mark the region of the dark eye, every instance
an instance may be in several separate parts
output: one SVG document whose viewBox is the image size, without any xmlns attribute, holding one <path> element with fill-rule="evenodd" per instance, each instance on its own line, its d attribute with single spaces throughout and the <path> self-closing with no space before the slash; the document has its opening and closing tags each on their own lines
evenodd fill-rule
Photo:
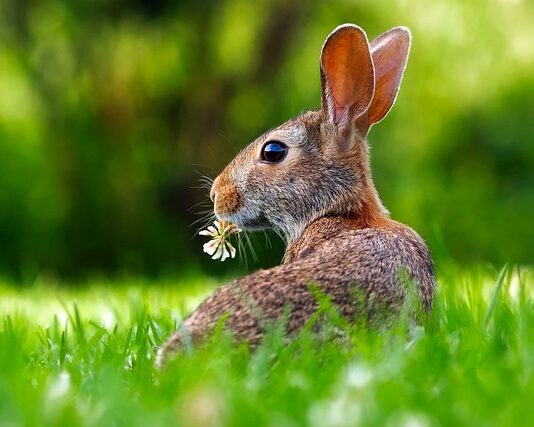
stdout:
<svg viewBox="0 0 534 427">
<path fill-rule="evenodd" d="M 279 141 L 268 141 L 263 147 L 261 153 L 261 160 L 271 163 L 276 163 L 282 161 L 285 157 L 289 148 L 283 143 Z"/>
</svg>

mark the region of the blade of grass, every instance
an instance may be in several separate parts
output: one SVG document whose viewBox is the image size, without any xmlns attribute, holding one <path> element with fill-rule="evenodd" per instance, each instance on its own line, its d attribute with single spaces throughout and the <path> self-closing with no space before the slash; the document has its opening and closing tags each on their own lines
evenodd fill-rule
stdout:
<svg viewBox="0 0 534 427">
<path fill-rule="evenodd" d="M 501 270 L 498 277 L 490 304 L 486 313 L 484 323 L 487 329 L 491 317 L 496 305 L 497 300 L 505 278 L 508 271 L 508 264 L 505 264 Z"/>
</svg>

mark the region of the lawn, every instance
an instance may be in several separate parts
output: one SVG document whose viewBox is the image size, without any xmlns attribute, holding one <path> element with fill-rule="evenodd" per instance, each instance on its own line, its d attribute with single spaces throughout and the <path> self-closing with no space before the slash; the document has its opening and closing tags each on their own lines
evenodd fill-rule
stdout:
<svg viewBox="0 0 534 427">
<path fill-rule="evenodd" d="M 349 329 L 332 314 L 330 323 L 336 333 L 317 336 L 305 331 L 289 344 L 278 330 L 271 331 L 256 352 L 232 344 L 226 335 L 217 332 L 207 346 L 181 354 L 162 374 L 153 368 L 155 349 L 180 321 L 217 283 L 201 276 L 154 282 L 124 279 L 114 282 L 94 280 L 82 286 L 59 286 L 47 278 L 22 288 L 0 283 L 0 426 L 66 425 L 139 426 L 177 425 L 192 426 L 335 426 L 370 425 L 379 426 L 534 425 L 534 269 L 510 267 L 501 270 L 486 265 L 464 269 L 449 264 L 442 267 L 439 276 L 440 289 L 432 316 L 417 326 L 406 314 L 388 331 L 368 329 L 364 324 Z"/>
</svg>

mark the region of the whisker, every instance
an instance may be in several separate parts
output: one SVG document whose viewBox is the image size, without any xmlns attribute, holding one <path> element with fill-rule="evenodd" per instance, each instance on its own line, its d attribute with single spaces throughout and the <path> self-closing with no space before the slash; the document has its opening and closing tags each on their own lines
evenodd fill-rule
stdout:
<svg viewBox="0 0 534 427">
<path fill-rule="evenodd" d="M 274 229 L 275 234 L 283 241 L 285 242 L 286 240 L 285 236 L 283 234 L 280 230 Z"/>
<path fill-rule="evenodd" d="M 195 204 L 188 208 L 188 211 L 193 211 L 198 208 L 201 207 L 205 208 L 212 207 L 212 203 L 207 201 L 202 201 Z"/>
<path fill-rule="evenodd" d="M 197 185 L 189 187 L 193 189 L 210 190 L 214 181 L 214 179 L 203 173 L 199 171 L 196 171 L 197 174 L 200 175 L 199 180 L 198 178 L 199 184 Z"/>
<path fill-rule="evenodd" d="M 209 196 L 209 191 L 211 190 L 212 184 L 205 183 L 201 183 L 198 185 L 194 185 L 190 187 L 189 188 L 193 190 L 200 190 L 204 192 L 205 191 Z"/>
<path fill-rule="evenodd" d="M 242 236 L 243 232 L 237 235 L 237 242 L 239 254 L 240 254 L 239 259 L 240 264 L 242 268 L 247 269 L 248 267 L 248 255 L 243 243 L 243 238 Z"/>
<path fill-rule="evenodd" d="M 212 206 L 197 206 L 197 208 L 196 212 L 193 212 L 196 216 L 203 215 L 210 213 L 213 213 L 214 211 Z M 202 208 L 204 209 L 199 209 Z"/>
<path fill-rule="evenodd" d="M 214 179 L 208 176 L 203 174 L 199 179 L 200 182 L 204 184 L 213 184 L 214 180 Z"/>
<path fill-rule="evenodd" d="M 245 240 L 246 238 L 247 245 L 253 258 L 254 262 L 258 262 L 259 260 L 256 252 L 253 247 L 249 234 L 245 232 L 244 235 Z"/>
<path fill-rule="evenodd" d="M 202 224 L 202 227 L 198 228 L 195 235 L 200 231 L 208 226 L 215 220 L 215 216 L 213 210 L 213 205 L 208 193 L 205 199 L 195 204 L 189 208 L 189 212 L 193 212 L 201 217 L 194 221 L 189 225 L 192 227 L 198 224 Z M 203 173 L 196 171 L 200 176 L 199 180 L 200 184 L 197 188 L 204 190 L 210 190 L 213 179 Z"/>
<path fill-rule="evenodd" d="M 204 181 L 213 182 L 214 179 L 212 178 L 208 175 L 204 173 L 198 173 L 202 176 L 200 176 L 199 180 Z"/>
<path fill-rule="evenodd" d="M 190 227 L 195 226 L 201 223 L 206 226 L 211 225 L 210 222 L 213 222 L 216 218 L 212 210 L 208 210 L 201 214 L 199 214 L 199 218 L 192 222 L 189 226 Z"/>
<path fill-rule="evenodd" d="M 214 212 L 212 208 L 208 208 L 210 209 L 205 209 L 201 211 L 198 211 L 197 215 L 214 214 Z"/>
<path fill-rule="evenodd" d="M 195 213 L 195 215 L 199 216 L 197 215 L 203 216 L 207 214 L 214 214 L 214 211 L 212 207 L 210 207 L 205 209 L 199 210 Z"/>
<path fill-rule="evenodd" d="M 200 176 L 200 179 L 211 179 L 207 173 L 197 169 L 193 172 Z M 193 164 L 193 166 L 196 166 L 205 167 L 205 165 L 197 164 Z"/>
<path fill-rule="evenodd" d="M 210 212 L 205 214 L 190 224 L 189 227 L 192 227 L 202 222 L 203 222 L 203 226 L 196 231 L 198 232 L 205 228 L 209 225 L 215 220 L 215 216 L 211 210 Z"/>
<path fill-rule="evenodd" d="M 272 245 L 269 234 L 264 229 L 263 233 L 265 238 L 266 245 L 270 250 L 272 247 Z"/>
</svg>

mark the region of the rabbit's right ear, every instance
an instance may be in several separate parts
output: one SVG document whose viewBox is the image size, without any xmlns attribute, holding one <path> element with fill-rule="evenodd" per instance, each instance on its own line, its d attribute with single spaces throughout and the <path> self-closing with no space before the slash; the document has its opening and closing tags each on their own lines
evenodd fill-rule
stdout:
<svg viewBox="0 0 534 427">
<path fill-rule="evenodd" d="M 368 112 L 368 125 L 372 125 L 383 119 L 390 110 L 394 103 L 397 95 L 406 66 L 411 44 L 411 32 L 405 27 L 395 27 L 379 36 L 371 42 L 371 52 L 375 69 L 375 77 L 376 83 L 374 97 Z"/>
<path fill-rule="evenodd" d="M 367 37 L 365 33 L 360 27 L 350 24 L 346 24 L 336 28 L 327 38 L 322 48 L 321 59 L 322 109 L 335 126 L 340 127 L 344 130 L 348 129 L 357 118 L 367 111 L 373 97 L 374 89 L 374 69 Z"/>
</svg>

